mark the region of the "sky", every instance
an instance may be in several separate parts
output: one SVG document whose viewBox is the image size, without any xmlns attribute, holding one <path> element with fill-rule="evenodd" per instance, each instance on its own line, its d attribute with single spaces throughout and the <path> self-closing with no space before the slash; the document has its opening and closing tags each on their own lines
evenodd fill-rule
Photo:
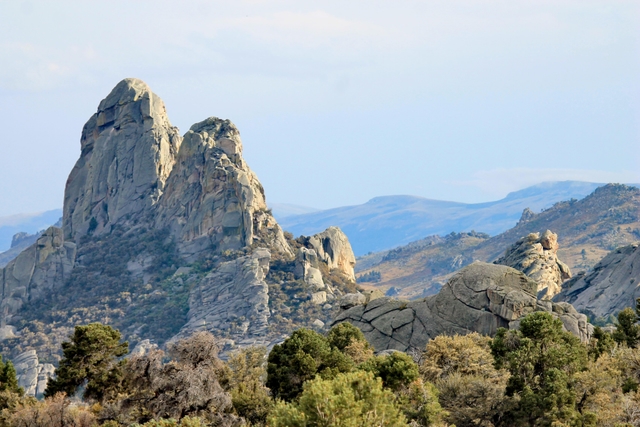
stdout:
<svg viewBox="0 0 640 427">
<path fill-rule="evenodd" d="M 66 178 L 79 155 L 81 129 L 102 100 L 123 77 L 142 78 L 165 102 L 170 119 L 184 134 L 192 124 L 211 116 L 231 119 L 241 131 L 245 158 L 265 187 L 267 201 L 325 208 L 358 204 L 380 195 L 406 194 L 462 202 L 479 202 L 499 199 L 509 192 L 544 181 L 640 182 L 640 1 L 541 0 L 325 1 L 132 1 L 0 1 L 0 216 L 61 208 Z"/>
</svg>

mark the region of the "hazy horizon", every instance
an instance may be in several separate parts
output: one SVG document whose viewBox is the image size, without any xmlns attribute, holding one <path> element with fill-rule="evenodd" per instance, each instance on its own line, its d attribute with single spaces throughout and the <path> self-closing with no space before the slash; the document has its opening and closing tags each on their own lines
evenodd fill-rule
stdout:
<svg viewBox="0 0 640 427">
<path fill-rule="evenodd" d="M 543 181 L 640 182 L 640 4 L 632 1 L 467 1 L 335 2 L 251 1 L 223 2 L 190 1 L 118 2 L 105 3 L 25 1 L 0 3 L 0 104 L 1 146 L 5 160 L 0 176 L 0 216 L 60 208 L 66 179 L 79 155 L 81 129 L 99 103 L 123 77 L 138 77 L 165 101 L 170 120 L 184 133 L 194 123 L 212 115 L 231 119 L 241 131 L 245 158 L 264 186 L 268 202 L 292 204 L 320 209 L 357 204 L 383 194 L 407 194 L 434 199 L 473 203 L 497 200 L 512 192 Z"/>
</svg>

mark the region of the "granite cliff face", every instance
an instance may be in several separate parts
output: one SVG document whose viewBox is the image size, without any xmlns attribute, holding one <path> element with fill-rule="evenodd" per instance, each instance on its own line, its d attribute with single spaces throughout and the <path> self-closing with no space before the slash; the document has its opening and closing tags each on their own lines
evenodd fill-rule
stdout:
<svg viewBox="0 0 640 427">
<path fill-rule="evenodd" d="M 185 136 L 179 151 L 175 167 L 167 182 L 155 219 L 155 226 L 159 228 L 168 227 L 177 240 L 180 252 L 188 258 L 196 258 L 204 252 L 212 249 L 217 251 L 234 250 L 258 244 L 267 246 L 288 256 L 292 255 L 291 249 L 285 239 L 282 230 L 267 209 L 263 187 L 242 158 L 242 144 L 238 129 L 229 121 L 212 117 L 191 127 Z"/>
<path fill-rule="evenodd" d="M 80 157 L 69 176 L 65 190 L 62 228 L 51 228 L 0 272 L 2 284 L 0 351 L 13 357 L 33 349 L 44 363 L 57 361 L 60 343 L 75 325 L 98 321 L 116 326 L 133 345 L 149 340 L 158 344 L 205 329 L 222 338 L 229 349 L 254 343 L 269 345 L 296 327 L 316 327 L 329 321 L 337 309 L 328 303 L 355 288 L 353 268 L 356 261 L 346 236 L 335 227 L 313 236 L 296 239 L 284 233 L 267 207 L 264 189 L 242 157 L 242 143 L 238 129 L 230 121 L 211 117 L 193 125 L 183 138 L 170 123 L 162 101 L 142 80 L 125 79 L 99 104 L 97 112 L 88 120 L 82 132 Z M 314 265 L 302 264 L 303 276 L 296 276 L 298 251 L 306 250 Z"/>
<path fill-rule="evenodd" d="M 162 100 L 143 82 L 137 79 L 125 79 L 119 83 L 99 105 L 98 110 L 84 126 L 81 139 L 81 155 L 68 178 L 65 190 L 63 214 L 64 239 L 75 240 L 84 235 L 109 233 L 115 224 L 125 226 L 143 218 L 157 202 L 162 194 L 165 183 L 171 173 L 182 138 L 170 123 Z"/>
<path fill-rule="evenodd" d="M 557 234 L 547 230 L 541 236 L 540 233 L 531 233 L 520 239 L 513 245 L 506 250 L 505 255 L 494 262 L 497 264 L 506 265 L 521 271 L 538 283 L 538 296 L 543 299 L 550 299 L 555 295 L 559 293 L 563 282 L 571 278 L 571 273 L 569 267 L 558 259 L 557 252 L 559 247 Z"/>
<path fill-rule="evenodd" d="M 579 314 L 569 303 L 556 303 L 536 299 L 538 284 L 519 271 L 506 266 L 476 262 L 457 272 L 437 294 L 418 301 L 407 302 L 388 298 L 379 298 L 365 304 L 364 298 L 345 297 L 348 303 L 343 305 L 346 309 L 336 318 L 335 323 L 349 322 L 361 329 L 376 351 L 392 349 L 403 351 L 422 351 L 429 340 L 439 335 L 467 334 L 473 332 L 493 336 L 500 327 L 517 328 L 522 317 L 536 311 L 546 311 L 561 319 L 566 329 L 579 337 L 584 343 L 589 341 L 593 328 L 584 314 Z"/>
<path fill-rule="evenodd" d="M 579 274 L 563 284 L 561 292 L 554 297 L 554 301 L 562 301 L 570 303 L 580 312 L 587 313 L 596 318 L 603 318 L 616 314 L 626 307 L 635 307 L 635 300 L 640 297 L 640 245 L 636 243 L 615 250 L 610 253 L 595 266 L 591 272 Z"/>
<path fill-rule="evenodd" d="M 76 249 L 76 244 L 72 242 L 64 242 L 62 229 L 50 227 L 38 238 L 36 242 L 21 253 L 3 269 L 0 269 L 0 278 L 2 293 L 2 299 L 0 305 L 2 326 L 12 322 L 13 318 L 20 310 L 26 304 L 30 301 L 39 299 L 48 291 L 54 290 L 65 282 L 69 277 L 75 261 Z"/>
</svg>

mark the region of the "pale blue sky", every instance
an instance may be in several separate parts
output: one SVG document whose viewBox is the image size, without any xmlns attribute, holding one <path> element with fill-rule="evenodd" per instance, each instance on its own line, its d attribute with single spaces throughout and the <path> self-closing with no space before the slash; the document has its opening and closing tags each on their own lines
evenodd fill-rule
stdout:
<svg viewBox="0 0 640 427">
<path fill-rule="evenodd" d="M 231 119 L 241 130 L 247 160 L 265 186 L 268 200 L 324 208 L 360 203 L 379 195 L 404 194 L 468 202 L 493 200 L 521 187 L 548 180 L 640 182 L 640 1 L 537 0 L 468 1 L 217 1 L 15 1 L 0 1 L 0 146 L 3 162 L 0 172 L 0 216 L 61 207 L 65 180 L 79 153 L 81 128 L 103 98 L 124 77 L 141 77 L 165 102 L 171 121 L 184 133 L 190 125 L 212 115 Z"/>
</svg>

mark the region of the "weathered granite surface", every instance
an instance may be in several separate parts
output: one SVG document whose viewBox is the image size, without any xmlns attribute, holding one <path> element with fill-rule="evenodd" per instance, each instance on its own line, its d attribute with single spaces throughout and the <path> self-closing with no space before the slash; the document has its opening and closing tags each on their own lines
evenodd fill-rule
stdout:
<svg viewBox="0 0 640 427">
<path fill-rule="evenodd" d="M 13 315 L 17 313 L 23 305 L 29 301 L 37 299 L 46 291 L 62 285 L 69 276 L 73 267 L 76 253 L 76 244 L 72 242 L 65 242 L 61 228 L 50 227 L 38 238 L 36 242 L 21 253 L 3 269 L 0 269 L 1 300 L 0 305 L 1 314 L 0 318 L 4 324 L 10 322 Z"/>
<path fill-rule="evenodd" d="M 318 258 L 327 264 L 330 269 L 339 271 L 349 279 L 355 281 L 354 267 L 356 262 L 355 257 L 347 236 L 337 227 L 330 227 L 324 231 L 315 235 L 303 238 L 303 243 L 306 247 L 314 250 Z"/>
<path fill-rule="evenodd" d="M 24 388 L 26 395 L 35 396 L 42 396 L 46 388 L 47 382 L 54 375 L 55 367 L 51 364 L 40 364 L 35 350 L 29 350 L 17 356 L 13 361 L 17 376 L 19 386 Z"/>
<path fill-rule="evenodd" d="M 367 304 L 351 305 L 361 302 L 364 296 L 343 298 L 341 306 L 347 309 L 339 314 L 333 324 L 347 321 L 360 328 L 377 351 L 393 349 L 403 351 L 415 350 L 422 351 L 429 340 L 439 335 L 467 334 L 473 332 L 493 336 L 499 327 L 516 328 L 520 318 L 536 311 L 547 311 L 561 319 L 566 329 L 580 337 L 581 341 L 588 341 L 592 332 L 592 326 L 588 324 L 586 316 L 577 312 L 569 303 L 557 304 L 536 298 L 538 284 L 519 271 L 506 266 L 476 262 L 457 272 L 437 294 L 418 301 L 401 301 L 386 297 L 375 299 Z"/>
<path fill-rule="evenodd" d="M 570 303 L 579 311 L 595 317 L 606 317 L 610 315 L 614 315 L 626 307 L 635 307 L 635 300 L 640 297 L 640 244 L 636 243 L 613 250 L 604 258 L 588 273 L 579 274 L 563 284 L 562 291 L 552 299 L 558 302 L 562 301 Z"/>
<path fill-rule="evenodd" d="M 98 110 L 84 126 L 81 139 L 81 155 L 69 176 L 65 190 L 63 213 L 63 226 L 65 239 L 74 240 L 89 233 L 97 234 L 108 233 L 114 224 L 138 220 L 146 215 L 162 194 L 165 183 L 171 173 L 182 139 L 177 130 L 169 121 L 163 101 L 142 81 L 137 79 L 125 79 L 119 83 L 99 105 Z"/>
<path fill-rule="evenodd" d="M 158 207 L 155 224 L 159 228 L 169 227 L 178 242 L 181 252 L 189 258 L 194 258 L 206 251 L 236 250 L 257 243 L 266 244 L 272 250 L 279 251 L 289 256 L 293 255 L 281 229 L 267 208 L 263 187 L 242 157 L 242 144 L 239 131 L 230 121 L 212 117 L 193 125 L 185 135 L 177 157 L 177 161 L 168 180 Z"/>
<path fill-rule="evenodd" d="M 264 280 L 268 272 L 271 255 L 267 249 L 255 249 L 253 254 L 225 262 L 193 286 L 189 299 L 188 321 L 176 338 L 190 335 L 195 332 L 205 330 L 233 341 L 234 344 L 245 345 L 267 345 L 268 322 L 270 315 L 268 305 L 268 286 Z"/>
<path fill-rule="evenodd" d="M 566 264 L 559 260 L 557 255 L 558 245 L 558 235 L 547 229 L 543 234 L 537 233 L 532 233 L 520 239 L 507 249 L 504 256 L 495 261 L 495 263 L 509 266 L 521 271 L 539 284 L 537 289 L 540 299 L 550 299 L 560 291 L 563 282 L 571 277 L 570 269 Z"/>
</svg>

